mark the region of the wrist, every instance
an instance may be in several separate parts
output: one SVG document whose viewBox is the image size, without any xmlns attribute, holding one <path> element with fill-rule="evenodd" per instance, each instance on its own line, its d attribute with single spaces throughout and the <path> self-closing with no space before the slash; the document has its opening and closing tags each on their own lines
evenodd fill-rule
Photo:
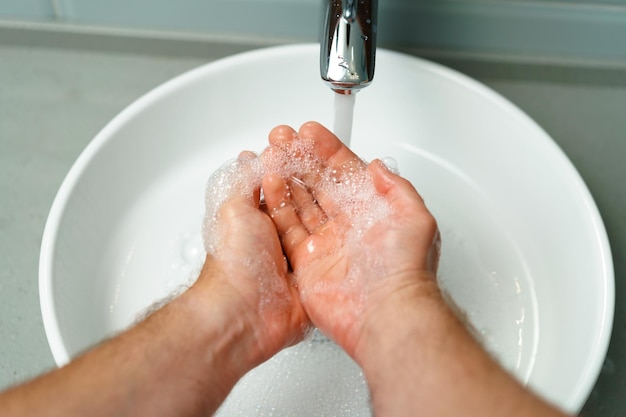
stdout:
<svg viewBox="0 0 626 417">
<path fill-rule="evenodd" d="M 376 309 L 372 309 L 364 323 L 353 353 L 354 360 L 363 368 L 365 373 L 378 373 L 387 369 L 398 369 L 407 360 L 419 360 L 430 355 L 429 350 L 437 350 L 439 345 L 444 344 L 451 329 L 463 326 L 446 303 L 434 278 L 412 283 L 388 295 L 378 303 Z M 382 380 L 378 375 L 367 380 Z M 411 359 L 404 357 L 409 350 Z"/>
<path fill-rule="evenodd" d="M 308 317 L 299 301 L 297 288 L 289 282 L 285 267 L 284 276 L 273 270 L 265 271 L 263 276 L 238 273 L 232 266 L 227 268 L 208 256 L 204 267 L 198 279 L 191 289 L 198 294 L 198 298 L 226 322 L 237 324 L 242 333 L 238 337 L 242 337 L 240 348 L 244 350 L 246 361 L 241 363 L 247 367 L 246 371 L 270 358 L 282 349 L 301 340 L 308 326 Z"/>
<path fill-rule="evenodd" d="M 200 279 L 185 293 L 181 297 L 189 306 L 199 324 L 198 330 L 204 340 L 205 348 L 212 350 L 208 354 L 207 359 L 213 359 L 227 370 L 232 370 L 233 377 L 236 381 L 251 369 L 269 358 L 268 354 L 258 342 L 258 325 L 254 319 L 254 313 L 249 311 L 249 307 L 242 302 L 240 295 L 218 278 L 205 276 Z"/>
<path fill-rule="evenodd" d="M 419 409 L 428 410 L 427 415 L 454 416 L 462 409 L 465 416 L 482 416 L 489 410 L 495 415 L 543 415 L 558 416 L 562 415 L 528 391 L 494 361 L 472 336 L 463 323 L 446 303 L 435 282 L 428 288 L 416 288 L 393 295 L 390 300 L 379 308 L 375 319 L 369 320 L 355 354 L 355 360 L 362 368 L 369 385 L 375 415 L 412 416 Z"/>
</svg>

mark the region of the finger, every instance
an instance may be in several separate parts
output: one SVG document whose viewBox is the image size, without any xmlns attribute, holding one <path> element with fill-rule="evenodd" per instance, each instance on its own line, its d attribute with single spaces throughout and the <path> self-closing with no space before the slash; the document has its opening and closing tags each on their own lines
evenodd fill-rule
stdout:
<svg viewBox="0 0 626 417">
<path fill-rule="evenodd" d="M 332 169 L 341 170 L 343 166 L 353 164 L 358 161 L 364 169 L 365 165 L 358 156 L 354 153 L 342 142 L 338 139 L 336 135 L 322 125 L 316 122 L 307 122 L 300 127 L 298 137 L 302 139 L 309 139 L 314 141 L 314 154 L 320 159 L 325 162 L 326 166 Z"/>
<path fill-rule="evenodd" d="M 344 170 L 346 166 L 352 166 L 356 164 L 365 169 L 365 164 L 329 130 L 322 125 L 316 122 L 307 122 L 301 126 L 298 132 L 286 125 L 277 126 L 270 132 L 269 139 L 271 145 L 287 151 L 297 149 L 301 151 L 308 150 L 306 146 L 299 147 L 295 146 L 298 141 L 309 142 L 313 145 L 308 149 L 323 167 L 327 167 L 338 172 Z M 292 157 L 305 157 L 305 155 L 301 155 L 293 154 Z M 313 177 L 307 183 L 315 181 L 317 177 Z M 311 173 L 316 170 L 310 170 Z"/>
<path fill-rule="evenodd" d="M 390 171 L 382 161 L 377 159 L 369 163 L 368 170 L 371 174 L 377 192 L 384 196 L 392 206 L 400 208 L 406 204 L 406 201 L 411 201 L 426 210 L 426 206 L 422 197 L 415 188 L 410 181 Z"/>
<path fill-rule="evenodd" d="M 242 178 L 245 178 L 245 186 L 239 188 L 239 197 L 246 198 L 247 202 L 256 208 L 259 208 L 260 202 L 260 194 L 261 184 L 255 178 L 255 170 L 253 164 L 258 160 L 258 155 L 251 151 L 242 151 L 237 158 L 237 167 Z M 250 198 L 247 199 L 250 189 L 246 189 L 247 185 L 251 187 Z"/>
<path fill-rule="evenodd" d="M 313 142 L 313 152 L 321 163 L 321 167 L 312 175 L 303 178 L 307 185 L 312 188 L 318 203 L 329 216 L 333 217 L 341 212 L 343 206 L 337 200 L 338 189 L 352 181 L 362 182 L 366 177 L 366 164 L 330 131 L 318 123 L 314 122 L 308 122 L 301 126 L 298 136 L 303 139 L 310 138 Z M 339 193 L 347 191 L 345 187 Z"/>
<path fill-rule="evenodd" d="M 345 193 L 347 187 L 333 186 L 337 184 L 347 183 L 354 180 L 363 181 L 363 175 L 366 171 L 366 165 L 330 131 L 320 124 L 315 122 L 309 122 L 302 125 L 298 133 L 288 126 L 279 126 L 273 129 L 270 135 L 270 141 L 272 145 L 264 157 L 268 161 L 268 165 L 281 158 L 302 159 L 304 171 L 295 173 L 304 184 L 307 189 L 307 194 L 298 194 L 309 198 L 308 194 L 312 194 L 322 211 L 309 210 L 309 199 L 295 200 L 299 209 L 306 207 L 307 217 L 300 216 L 310 231 L 313 223 L 318 221 L 322 212 L 329 216 L 334 217 L 341 213 L 343 206 L 337 200 L 338 193 Z M 273 168 L 273 172 L 280 172 L 278 168 Z M 309 214 L 313 215 L 310 219 Z"/>
<path fill-rule="evenodd" d="M 284 144 L 294 140 L 297 134 L 295 130 L 289 126 L 285 125 L 279 125 L 271 130 L 269 136 L 269 141 L 270 145 L 275 146 L 280 146 Z"/>
<path fill-rule="evenodd" d="M 305 228 L 311 233 L 327 222 L 328 218 L 317 202 L 316 199 L 304 182 L 292 176 L 287 182 L 291 193 L 291 197 L 293 204 L 296 209 L 297 214 Z"/>
<path fill-rule="evenodd" d="M 257 154 L 251 151 L 245 150 L 239 154 L 237 159 L 241 161 L 249 161 L 253 160 L 257 158 Z"/>
<path fill-rule="evenodd" d="M 311 141 L 300 141 L 295 131 L 288 126 L 276 126 L 270 133 L 269 138 L 270 146 L 265 149 L 261 155 L 261 159 L 266 173 L 276 174 L 280 174 L 284 179 L 294 175 L 300 177 L 319 170 L 318 161 L 311 151 Z"/>
<path fill-rule="evenodd" d="M 269 175 L 263 179 L 263 188 L 266 202 L 270 216 L 275 225 L 286 255 L 291 260 L 293 255 L 296 250 L 309 236 L 309 232 L 301 221 L 292 202 L 290 192 L 284 179 L 277 175 Z"/>
<path fill-rule="evenodd" d="M 375 160 L 369 165 L 368 169 L 372 174 L 373 180 L 377 191 L 386 198 L 392 209 L 396 213 L 396 217 L 401 220 L 409 223 L 420 231 L 420 235 L 424 237 L 430 236 L 432 240 L 424 239 L 426 258 L 426 267 L 430 270 L 436 272 L 438 267 L 441 242 L 441 238 L 436 219 L 435 219 L 426 206 L 421 196 L 409 181 L 402 177 L 389 171 L 385 165 L 380 160 Z"/>
</svg>

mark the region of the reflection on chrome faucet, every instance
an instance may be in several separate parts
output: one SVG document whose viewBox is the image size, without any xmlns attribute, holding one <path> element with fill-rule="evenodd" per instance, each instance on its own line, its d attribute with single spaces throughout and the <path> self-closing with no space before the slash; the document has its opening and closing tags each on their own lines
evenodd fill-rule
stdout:
<svg viewBox="0 0 626 417">
<path fill-rule="evenodd" d="M 342 94 L 350 94 L 368 85 L 373 80 L 375 61 L 377 22 L 377 0 L 327 0 L 324 25 L 321 42 L 320 57 L 320 70 L 322 79 L 328 84 L 333 91 Z"/>
</svg>

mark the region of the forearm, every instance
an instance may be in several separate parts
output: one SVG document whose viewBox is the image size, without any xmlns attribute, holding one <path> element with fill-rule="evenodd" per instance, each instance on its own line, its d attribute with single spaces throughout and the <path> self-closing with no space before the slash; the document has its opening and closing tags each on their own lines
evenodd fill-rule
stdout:
<svg viewBox="0 0 626 417">
<path fill-rule="evenodd" d="M 228 307 L 221 304 L 229 300 L 221 295 L 206 297 L 202 289 L 193 288 L 131 330 L 93 349 L 65 367 L 12 390 L 0 396 L 0 415 L 28 416 L 82 416 L 167 415 L 188 416 L 210 415 L 214 412 L 236 382 L 244 373 L 263 359 L 255 349 L 252 329 L 248 328 L 246 322 L 230 315 Z"/>
<path fill-rule="evenodd" d="M 362 366 L 370 386 L 376 416 L 412 416 L 419 410 L 420 415 L 429 416 L 506 416 L 563 416 L 561 413 L 528 391 L 509 375 L 486 353 L 442 300 L 434 287 L 421 295 L 404 294 L 378 312 L 377 320 L 367 328 L 356 355 L 356 359 Z"/>
</svg>

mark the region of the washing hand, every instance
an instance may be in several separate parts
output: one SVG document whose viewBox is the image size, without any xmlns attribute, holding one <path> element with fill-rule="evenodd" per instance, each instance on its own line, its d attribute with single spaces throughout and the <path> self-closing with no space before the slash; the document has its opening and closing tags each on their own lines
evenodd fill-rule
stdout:
<svg viewBox="0 0 626 417">
<path fill-rule="evenodd" d="M 246 326 L 254 332 L 263 360 L 268 359 L 281 349 L 300 340 L 306 331 L 308 320 L 300 303 L 297 291 L 290 278 L 277 232 L 269 216 L 259 209 L 260 191 L 260 179 L 256 178 L 256 155 L 244 151 L 234 164 L 224 169 L 235 169 L 237 179 L 224 189 L 219 190 L 221 196 L 209 196 L 209 200 L 219 197 L 224 201 L 216 208 L 215 219 L 209 211 L 205 223 L 206 233 L 210 234 L 211 242 L 204 242 L 208 246 L 208 253 L 202 272 L 194 287 L 205 286 L 210 291 L 219 293 L 228 299 L 231 307 L 239 309 L 238 316 L 246 319 Z"/>
<path fill-rule="evenodd" d="M 238 181 L 216 182 L 223 191 L 206 198 L 209 203 L 205 237 L 207 258 L 198 280 L 190 289 L 134 327 L 86 352 L 68 365 L 0 394 L 0 415 L 74 416 L 163 415 L 191 416 L 212 415 L 240 377 L 281 349 L 300 340 L 308 323 L 305 311 L 314 324 L 336 341 L 359 363 L 367 379 L 375 416 L 452 416 L 562 417 L 566 416 L 527 390 L 511 377 L 480 347 L 444 302 L 435 279 L 439 254 L 439 237 L 435 221 L 410 183 L 386 169 L 378 160 L 366 165 L 324 127 L 309 122 L 297 134 L 288 127 L 278 127 L 270 134 L 270 147 L 260 157 L 244 152 L 235 163 L 220 173 Z M 259 210 L 262 183 L 267 207 Z"/>
<path fill-rule="evenodd" d="M 378 160 L 367 165 L 337 139 L 333 134 L 317 123 L 309 123 L 302 126 L 298 133 L 286 126 L 277 127 L 270 134 L 271 152 L 286 152 L 299 141 L 311 141 L 310 151 L 319 166 L 298 178 L 284 178 L 279 175 L 270 175 L 265 178 L 263 187 L 268 209 L 279 233 L 284 250 L 292 266 L 303 304 L 312 322 L 353 356 L 364 329 L 374 320 L 381 305 L 395 302 L 406 294 L 439 294 L 435 278 L 438 261 L 439 236 L 436 222 L 419 195 L 408 181 L 392 173 Z M 345 191 L 340 189 L 350 180 L 359 192 L 366 193 L 367 186 L 374 187 L 372 195 L 367 195 L 363 205 L 350 205 L 358 196 L 351 196 L 347 203 L 343 202 Z M 382 212 L 371 226 L 370 211 Z M 354 224 L 360 217 L 365 219 L 360 226 Z"/>
<path fill-rule="evenodd" d="M 440 241 L 437 225 L 418 193 L 408 181 L 391 172 L 379 161 L 366 164 L 359 159 L 330 132 L 318 124 L 308 122 L 297 132 L 283 125 L 270 133 L 270 153 L 290 153 L 292 148 L 309 150 L 310 155 L 298 156 L 315 163 L 315 167 L 296 176 L 268 175 L 263 182 L 266 202 L 297 282 L 302 303 L 311 321 L 346 350 L 362 368 L 369 385 L 375 416 L 413 416 L 418 412 L 425 416 L 564 416 L 560 412 L 525 389 L 493 360 L 474 339 L 444 300 L 436 281 Z M 308 147 L 297 145 L 302 141 L 309 142 Z"/>
</svg>

